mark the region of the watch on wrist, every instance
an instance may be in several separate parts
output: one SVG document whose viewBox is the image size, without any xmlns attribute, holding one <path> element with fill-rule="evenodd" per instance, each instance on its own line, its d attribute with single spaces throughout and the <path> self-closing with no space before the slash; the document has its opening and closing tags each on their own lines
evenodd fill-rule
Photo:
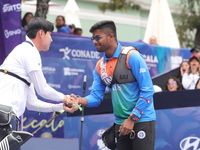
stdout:
<svg viewBox="0 0 200 150">
<path fill-rule="evenodd" d="M 136 115 L 132 113 L 133 114 L 130 114 L 131 119 L 134 121 L 138 121 L 139 119 L 137 115 L 136 117 Z"/>
</svg>

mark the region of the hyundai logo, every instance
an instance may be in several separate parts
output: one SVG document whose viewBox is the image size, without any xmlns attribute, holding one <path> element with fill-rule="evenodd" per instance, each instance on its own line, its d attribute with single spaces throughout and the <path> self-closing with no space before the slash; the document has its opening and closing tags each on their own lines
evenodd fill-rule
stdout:
<svg viewBox="0 0 200 150">
<path fill-rule="evenodd" d="M 187 137 L 185 138 L 180 142 L 180 146 L 181 150 L 200 150 L 199 146 L 200 148 L 200 138 L 196 137 Z M 192 148 L 194 149 L 191 149 Z"/>
</svg>

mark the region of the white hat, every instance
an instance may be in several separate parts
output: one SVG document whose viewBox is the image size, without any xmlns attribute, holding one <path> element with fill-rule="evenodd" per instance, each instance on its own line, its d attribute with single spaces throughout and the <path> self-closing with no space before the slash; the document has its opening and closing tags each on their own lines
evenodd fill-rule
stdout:
<svg viewBox="0 0 200 150">
<path fill-rule="evenodd" d="M 158 92 L 162 92 L 162 88 L 157 85 L 153 85 L 155 93 Z"/>
</svg>

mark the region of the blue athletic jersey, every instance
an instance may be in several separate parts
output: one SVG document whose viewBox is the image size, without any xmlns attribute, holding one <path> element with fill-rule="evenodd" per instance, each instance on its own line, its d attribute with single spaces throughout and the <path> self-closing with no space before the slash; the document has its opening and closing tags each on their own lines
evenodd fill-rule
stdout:
<svg viewBox="0 0 200 150">
<path fill-rule="evenodd" d="M 113 107 L 113 111 L 115 116 L 115 124 L 122 124 L 129 116 L 132 113 L 136 115 L 140 118 L 138 122 L 152 121 L 156 119 L 155 111 L 153 103 L 153 98 L 154 90 L 151 78 L 149 73 L 148 68 L 141 54 L 135 51 L 130 52 L 128 59 L 128 64 L 133 74 L 137 81 L 129 83 L 121 84 L 113 84 L 111 91 L 111 95 Z M 104 55 L 103 59 L 99 60 L 94 71 L 94 80 L 91 93 L 85 97 L 88 101 L 87 107 L 95 107 L 99 105 L 103 99 L 104 94 L 107 83 L 111 79 L 114 72 L 114 69 L 116 65 L 117 59 L 119 57 L 122 46 L 118 42 L 118 46 L 112 58 L 108 58 Z M 99 69 L 100 67 L 104 68 L 100 71 Z"/>
</svg>

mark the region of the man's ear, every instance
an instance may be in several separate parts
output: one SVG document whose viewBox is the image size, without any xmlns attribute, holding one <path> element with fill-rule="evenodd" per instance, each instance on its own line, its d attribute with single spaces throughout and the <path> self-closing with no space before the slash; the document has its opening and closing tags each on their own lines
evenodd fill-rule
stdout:
<svg viewBox="0 0 200 150">
<path fill-rule="evenodd" d="M 37 34 L 39 37 L 43 37 L 41 36 L 45 33 L 44 32 L 43 30 L 38 30 Z"/>
<path fill-rule="evenodd" d="M 112 33 L 111 33 L 107 36 L 111 36 L 109 37 L 113 40 L 115 40 L 115 35 Z"/>
</svg>

